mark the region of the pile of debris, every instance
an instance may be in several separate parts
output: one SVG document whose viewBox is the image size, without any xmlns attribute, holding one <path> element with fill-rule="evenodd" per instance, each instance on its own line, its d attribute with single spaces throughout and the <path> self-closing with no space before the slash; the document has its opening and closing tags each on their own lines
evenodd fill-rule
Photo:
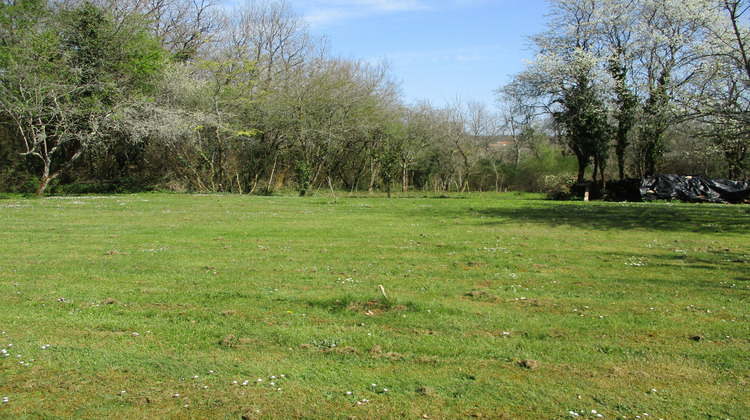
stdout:
<svg viewBox="0 0 750 420">
<path fill-rule="evenodd" d="M 669 200 L 676 199 L 688 202 L 727 203 L 744 203 L 750 201 L 750 181 L 736 181 L 724 179 L 711 179 L 700 176 L 658 175 L 658 176 L 641 178 L 640 189 L 640 195 L 643 200 Z"/>
</svg>

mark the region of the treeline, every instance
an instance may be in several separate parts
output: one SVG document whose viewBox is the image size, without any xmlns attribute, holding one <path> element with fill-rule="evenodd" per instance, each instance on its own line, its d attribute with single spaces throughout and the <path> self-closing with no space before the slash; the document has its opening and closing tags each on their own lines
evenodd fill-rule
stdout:
<svg viewBox="0 0 750 420">
<path fill-rule="evenodd" d="M 747 159 L 744 155 L 725 165 L 727 132 L 741 147 L 747 148 L 742 109 L 724 113 L 675 106 L 677 87 L 698 85 L 666 79 L 651 90 L 666 93 L 656 98 L 641 86 L 629 51 L 615 73 L 603 71 L 615 66 L 603 47 L 588 55 L 599 60 L 580 70 L 576 63 L 580 48 L 564 33 L 567 27 L 553 19 L 549 33 L 535 37 L 540 53 L 537 63 L 498 91 L 499 112 L 475 101 L 456 99 L 450 106 L 436 107 L 428 103 L 406 104 L 386 62 L 378 65 L 328 54 L 325 39 L 313 37 L 303 19 L 284 1 L 249 0 L 230 7 L 201 0 L 94 0 L 88 1 L 0 0 L 0 189 L 19 192 L 124 192 L 158 188 L 179 191 L 205 191 L 264 194 L 293 186 L 301 195 L 324 187 L 357 191 L 427 190 L 431 192 L 515 189 L 545 191 L 596 163 L 595 175 L 618 177 L 608 158 L 616 154 L 621 177 L 647 174 L 638 158 L 642 153 L 634 140 L 647 131 L 639 122 L 661 108 L 657 168 L 688 167 L 690 161 L 700 162 L 699 172 L 712 175 L 747 175 Z M 733 97 L 736 103 L 744 104 L 746 84 L 741 78 L 729 95 L 718 84 L 701 90 Z M 554 0 L 552 6 L 562 20 L 562 5 L 597 6 L 597 1 Z M 542 66 L 552 51 L 566 67 Z M 631 121 L 622 144 L 620 131 L 614 129 L 620 121 Z M 666 146 L 689 143 L 699 156 L 685 157 L 688 148 Z M 580 113 L 573 108 L 575 94 L 580 96 Z M 541 41 L 553 38 L 557 51 Z M 726 9 L 715 7 L 716 16 L 726 16 Z M 637 109 L 621 119 L 622 109 Z M 738 25 L 738 33 L 744 36 L 746 26 Z"/>
<path fill-rule="evenodd" d="M 19 0 L 2 2 L 0 8 L 2 116 L 0 181 L 5 189 L 43 194 L 50 186 L 57 191 L 118 191 L 158 188 L 186 191 L 223 191 L 241 193 L 266 193 L 293 185 L 301 194 L 323 187 L 363 191 L 418 188 L 434 191 L 507 188 L 510 181 L 530 179 L 517 159 L 507 165 L 508 148 L 499 139 L 495 116 L 485 105 L 469 102 L 439 109 L 426 103 L 405 105 L 386 64 L 374 65 L 357 60 L 334 57 L 326 52 L 325 40 L 315 38 L 286 2 L 249 1 L 230 8 L 192 0 L 121 0 L 81 2 L 71 1 Z"/>
</svg>

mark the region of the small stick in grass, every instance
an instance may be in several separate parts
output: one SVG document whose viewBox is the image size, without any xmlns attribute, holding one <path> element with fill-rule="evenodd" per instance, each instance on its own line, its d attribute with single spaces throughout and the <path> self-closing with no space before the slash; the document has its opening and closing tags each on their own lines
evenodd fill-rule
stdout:
<svg viewBox="0 0 750 420">
<path fill-rule="evenodd" d="M 382 294 L 385 299 L 388 299 L 384 288 L 382 285 L 379 285 L 380 290 Z"/>
</svg>

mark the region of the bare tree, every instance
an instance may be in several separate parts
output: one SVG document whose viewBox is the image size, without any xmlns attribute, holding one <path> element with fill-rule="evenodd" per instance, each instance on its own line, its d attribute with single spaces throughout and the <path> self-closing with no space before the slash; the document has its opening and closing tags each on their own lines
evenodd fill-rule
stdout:
<svg viewBox="0 0 750 420">
<path fill-rule="evenodd" d="M 709 53 L 705 54 L 700 63 L 700 70 L 691 84 L 695 90 L 695 94 L 687 101 L 683 101 L 682 105 L 693 112 L 702 124 L 699 131 L 723 158 L 727 176 L 736 179 L 747 176 L 750 165 L 750 51 L 748 47 L 750 40 L 750 27 L 747 14 L 750 8 L 750 4 L 745 0 L 717 0 L 713 3 L 719 17 L 710 28 Z"/>
<path fill-rule="evenodd" d="M 171 53 L 176 61 L 189 61 L 196 57 L 204 46 L 210 41 L 213 34 L 221 28 L 221 23 L 218 18 L 219 14 L 218 0 L 94 0 L 93 3 L 112 14 L 116 21 L 123 22 L 136 17 L 147 24 L 154 37 L 159 40 L 164 48 Z M 58 0 L 64 4 L 71 4 L 82 3 L 88 0 Z"/>
<path fill-rule="evenodd" d="M 458 172 L 458 190 L 465 193 L 469 188 L 469 180 L 482 151 L 482 143 L 486 142 L 490 127 L 494 130 L 494 125 L 491 121 L 490 115 L 485 104 L 473 100 L 465 101 L 458 97 L 450 107 L 446 108 L 444 116 L 446 123 L 445 130 L 446 136 L 453 149 L 454 155 L 460 168 Z"/>
<path fill-rule="evenodd" d="M 289 2 L 284 0 L 251 0 L 239 5 L 231 11 L 226 26 L 227 38 L 241 54 L 240 58 L 253 61 L 256 65 L 257 77 L 266 84 L 284 76 L 296 68 L 308 62 L 321 52 L 324 47 L 322 40 L 311 35 L 307 24 L 304 19 L 293 11 Z"/>
</svg>

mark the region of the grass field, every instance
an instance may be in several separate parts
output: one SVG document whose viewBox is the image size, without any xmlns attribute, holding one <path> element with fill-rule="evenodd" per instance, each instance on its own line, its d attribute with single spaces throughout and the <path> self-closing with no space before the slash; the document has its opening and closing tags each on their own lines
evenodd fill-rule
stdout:
<svg viewBox="0 0 750 420">
<path fill-rule="evenodd" d="M 212 195 L 143 194 L 122 196 L 0 200 L 0 418 L 10 418 L 502 418 L 742 419 L 750 417 L 750 206 L 693 205 L 672 203 L 608 203 L 552 202 L 514 194 L 434 198 L 248 197 Z"/>
</svg>

